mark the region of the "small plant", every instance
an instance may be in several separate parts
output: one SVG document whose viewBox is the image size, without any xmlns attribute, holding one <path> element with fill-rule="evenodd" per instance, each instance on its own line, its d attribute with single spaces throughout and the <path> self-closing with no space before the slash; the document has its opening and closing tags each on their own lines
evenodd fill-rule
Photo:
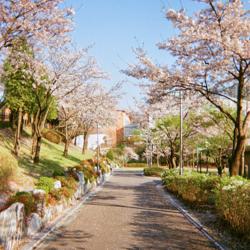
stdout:
<svg viewBox="0 0 250 250">
<path fill-rule="evenodd" d="M 103 161 L 99 164 L 102 174 L 109 173 L 110 171 L 110 169 L 106 162 L 107 161 Z"/>
<path fill-rule="evenodd" d="M 60 191 L 60 189 L 54 189 L 50 191 L 49 195 L 53 197 L 56 201 L 60 201 L 62 198 Z"/>
<path fill-rule="evenodd" d="M 70 176 L 66 177 L 62 176 L 57 176 L 56 179 L 60 181 L 63 188 L 64 187 L 65 187 L 75 190 L 77 189 L 77 182 L 74 178 Z"/>
<path fill-rule="evenodd" d="M 8 204 L 9 206 L 13 204 L 14 203 L 19 202 L 24 204 L 24 207 L 26 216 L 29 216 L 31 213 L 36 212 L 36 201 L 32 194 L 28 192 L 17 192 L 15 195 L 11 196 L 8 202 Z"/>
<path fill-rule="evenodd" d="M 36 183 L 36 188 L 44 190 L 47 194 L 53 190 L 54 188 L 54 184 L 55 180 L 53 178 L 47 177 L 40 177 L 37 184 Z"/>
<path fill-rule="evenodd" d="M 115 157 L 114 158 L 114 153 L 112 149 L 111 149 L 107 152 L 106 157 L 112 161 L 113 161 Z"/>
</svg>

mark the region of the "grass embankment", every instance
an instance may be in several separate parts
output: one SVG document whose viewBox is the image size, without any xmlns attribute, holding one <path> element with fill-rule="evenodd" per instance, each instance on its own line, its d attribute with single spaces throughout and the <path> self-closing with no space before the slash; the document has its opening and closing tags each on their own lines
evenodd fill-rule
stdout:
<svg viewBox="0 0 250 250">
<path fill-rule="evenodd" d="M 39 164 L 33 164 L 31 157 L 31 149 L 32 141 L 30 136 L 29 131 L 23 135 L 21 142 L 21 146 L 20 155 L 17 159 L 18 163 L 18 166 L 12 179 L 15 184 L 20 188 L 27 189 L 33 188 L 37 178 L 41 176 L 51 176 L 55 172 L 61 172 L 68 167 L 71 167 L 79 164 L 82 160 L 91 158 L 93 153 L 89 152 L 83 156 L 80 149 L 74 146 L 70 146 L 69 152 L 69 156 L 67 158 L 63 156 L 64 145 L 52 143 L 45 139 L 44 138 L 42 142 L 40 162 Z M 10 155 L 13 148 L 13 132 L 9 129 L 0 129 L 0 155 L 5 154 L 7 149 Z"/>
</svg>

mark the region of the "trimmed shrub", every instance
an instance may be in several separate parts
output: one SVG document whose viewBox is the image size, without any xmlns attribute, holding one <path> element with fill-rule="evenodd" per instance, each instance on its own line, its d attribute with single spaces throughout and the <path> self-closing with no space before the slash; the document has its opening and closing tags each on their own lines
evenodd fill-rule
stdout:
<svg viewBox="0 0 250 250">
<path fill-rule="evenodd" d="M 220 189 L 216 193 L 216 208 L 219 214 L 224 220 L 228 222 L 232 229 L 239 233 L 247 235 L 250 240 L 250 214 L 249 216 L 250 210 L 250 182 L 243 179 L 237 178 L 231 178 L 230 182 L 227 186 L 222 184 Z M 224 183 L 225 184 L 225 180 Z"/>
<path fill-rule="evenodd" d="M 31 213 L 36 212 L 37 207 L 36 206 L 36 201 L 32 194 L 28 192 L 17 192 L 15 195 L 11 196 L 8 202 L 8 204 L 9 206 L 13 204 L 14 203 L 19 202 L 24 204 L 25 214 L 27 216 L 29 216 Z"/>
<path fill-rule="evenodd" d="M 40 177 L 37 184 L 36 183 L 36 188 L 44 190 L 47 194 L 53 190 L 54 188 L 54 184 L 55 180 L 53 178 L 47 177 Z"/>
<path fill-rule="evenodd" d="M 44 129 L 42 133 L 42 136 L 49 141 L 56 144 L 60 144 L 62 140 L 62 139 L 61 135 L 57 132 L 53 130 L 45 129 Z"/>
<path fill-rule="evenodd" d="M 163 183 L 168 190 L 175 193 L 179 196 L 185 201 L 193 205 L 211 205 L 215 203 L 215 190 L 219 185 L 221 179 L 217 176 L 210 176 L 205 174 L 191 173 L 186 173 L 180 177 L 177 170 L 166 171 L 162 177 Z"/>
<path fill-rule="evenodd" d="M 107 152 L 106 157 L 112 161 L 114 160 L 114 153 L 112 149 L 111 149 Z"/>
<path fill-rule="evenodd" d="M 65 176 L 65 172 L 64 169 L 60 168 L 56 168 L 53 173 L 53 177 L 60 176 Z"/>
<path fill-rule="evenodd" d="M 146 168 L 147 166 L 147 164 L 145 163 L 136 162 L 138 163 L 133 162 L 135 163 L 128 163 L 127 162 L 126 167 L 137 168 Z"/>
<path fill-rule="evenodd" d="M 150 176 L 161 177 L 162 173 L 163 175 L 164 170 L 163 168 L 157 167 L 146 167 L 148 168 L 144 168 L 144 175 L 146 176 Z"/>
<path fill-rule="evenodd" d="M 103 161 L 99 164 L 102 174 L 109 173 L 110 172 L 110 168 L 109 167 L 105 161 Z"/>
<path fill-rule="evenodd" d="M 63 187 L 64 187 L 75 190 L 77 189 L 77 181 L 71 176 L 66 177 L 62 176 L 57 176 L 56 179 L 60 181 L 62 186 Z"/>
<path fill-rule="evenodd" d="M 186 173 L 182 176 L 178 175 L 178 169 L 166 171 L 162 176 L 163 183 L 168 190 L 176 194 L 185 201 L 193 205 L 214 205 L 218 213 L 231 227 L 236 232 L 244 235 L 250 240 L 250 218 L 249 214 L 250 208 L 250 181 L 240 177 L 226 177 L 220 178 L 219 176 L 215 176 L 195 173 Z"/>
<path fill-rule="evenodd" d="M 85 160 L 81 162 L 80 165 L 79 165 L 75 167 L 78 171 L 82 171 L 84 175 L 85 182 L 89 182 L 91 183 L 95 181 L 97 179 L 98 175 L 95 171 L 94 169 L 95 165 L 95 162 L 92 160 Z"/>
</svg>

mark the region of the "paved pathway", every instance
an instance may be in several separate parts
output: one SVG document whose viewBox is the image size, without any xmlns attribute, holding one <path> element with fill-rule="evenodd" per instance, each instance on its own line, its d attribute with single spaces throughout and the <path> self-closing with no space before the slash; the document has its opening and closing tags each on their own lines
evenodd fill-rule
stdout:
<svg viewBox="0 0 250 250">
<path fill-rule="evenodd" d="M 78 213 L 68 222 L 63 226 L 48 236 L 39 249 L 54 250 L 60 249 L 67 250 L 78 250 L 82 249 L 93 250 L 142 249 L 195 249 L 199 250 L 208 249 L 214 249 L 210 242 L 173 207 L 159 191 L 156 186 L 159 182 L 158 178 L 143 177 L 140 171 L 121 170 L 115 172 L 114 176 L 105 184 L 104 188 L 82 206 Z"/>
</svg>

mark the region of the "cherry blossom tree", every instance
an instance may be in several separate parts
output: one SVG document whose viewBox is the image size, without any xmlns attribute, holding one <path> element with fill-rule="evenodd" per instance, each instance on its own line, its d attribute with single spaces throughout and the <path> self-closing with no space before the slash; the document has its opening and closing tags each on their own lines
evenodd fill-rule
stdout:
<svg viewBox="0 0 250 250">
<path fill-rule="evenodd" d="M 234 136 L 230 168 L 231 175 L 237 175 L 242 165 L 242 156 L 244 151 L 250 114 L 249 110 L 244 116 L 244 100 L 246 100 L 249 92 L 248 88 L 250 71 L 250 43 L 249 39 L 250 27 L 249 11 L 245 9 L 243 2 L 239 0 L 229 1 L 199 0 L 196 2 L 203 2 L 206 7 L 192 16 L 188 16 L 184 10 L 176 11 L 171 9 L 167 11 L 166 16 L 179 31 L 177 35 L 167 41 L 158 44 L 159 48 L 171 52 L 176 58 L 176 64 L 171 67 L 157 65 L 141 50 L 137 50 L 137 56 L 139 60 L 139 64 L 130 66 L 126 73 L 139 79 L 145 78 L 155 83 L 151 86 L 150 95 L 150 100 L 153 102 L 161 99 L 161 97 L 178 90 L 186 90 L 194 92 L 205 98 L 221 112 L 233 122 L 234 126 Z M 235 107 L 237 111 L 235 118 L 226 110 L 228 105 Z"/>
<path fill-rule="evenodd" d="M 14 0 L 8 1 L 4 0 L 0 0 L 0 51 L 4 48 L 12 46 L 13 41 L 18 37 L 26 37 L 28 40 L 36 43 L 40 42 L 44 43 L 51 42 L 51 40 L 58 41 L 59 37 L 61 41 L 69 39 L 65 35 L 72 30 L 72 17 L 74 13 L 73 9 L 69 8 L 62 8 L 61 4 L 64 0 L 24 0 Z"/>
<path fill-rule="evenodd" d="M 54 101 L 65 100 L 65 97 L 74 93 L 80 88 L 83 83 L 87 83 L 89 80 L 98 79 L 103 77 L 103 72 L 100 71 L 94 59 L 88 56 L 86 50 L 76 51 L 78 50 L 69 50 L 67 47 L 62 49 L 53 49 L 48 51 L 48 57 L 42 61 L 36 59 L 29 61 L 30 65 L 29 69 L 34 80 L 33 89 L 33 93 L 36 98 L 37 109 L 33 116 L 32 128 L 33 132 L 33 148 L 32 152 L 35 163 L 39 162 L 42 133 L 49 110 Z M 43 91 L 42 95 L 39 93 Z"/>
<path fill-rule="evenodd" d="M 82 109 L 79 117 L 79 121 L 82 127 L 83 143 L 83 155 L 86 151 L 88 146 L 88 138 L 90 130 L 98 127 L 100 128 L 104 128 L 114 123 L 116 119 L 115 114 L 117 102 L 119 97 L 119 92 L 121 86 L 119 82 L 118 84 L 114 85 L 111 89 L 107 90 L 105 88 L 98 84 L 94 86 L 91 95 L 88 95 L 87 102 L 82 105 Z"/>
</svg>

